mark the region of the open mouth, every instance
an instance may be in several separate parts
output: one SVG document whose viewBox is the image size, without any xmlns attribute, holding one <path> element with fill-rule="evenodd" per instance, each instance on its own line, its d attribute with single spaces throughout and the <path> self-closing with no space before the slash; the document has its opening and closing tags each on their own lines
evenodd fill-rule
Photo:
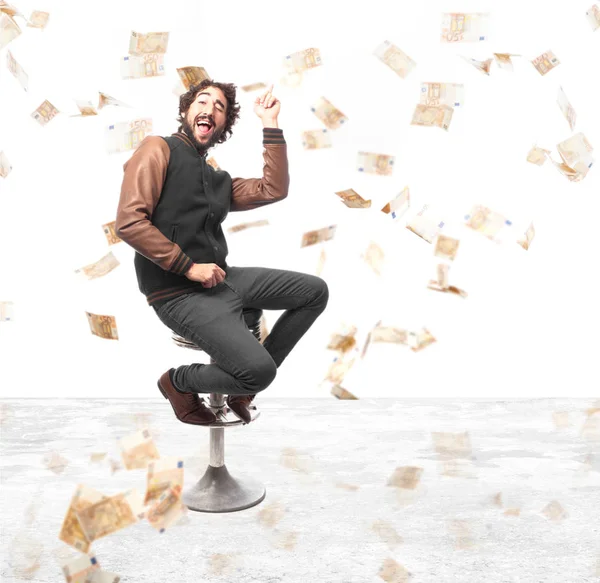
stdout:
<svg viewBox="0 0 600 583">
<path fill-rule="evenodd" d="M 205 120 L 198 120 L 196 123 L 196 127 L 198 128 L 198 132 L 203 136 L 207 136 L 212 131 L 213 127 L 211 123 L 209 121 Z"/>
</svg>

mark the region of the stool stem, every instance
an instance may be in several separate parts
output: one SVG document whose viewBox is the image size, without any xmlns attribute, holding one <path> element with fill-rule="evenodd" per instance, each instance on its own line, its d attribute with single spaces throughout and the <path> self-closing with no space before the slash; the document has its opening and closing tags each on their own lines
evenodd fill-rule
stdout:
<svg viewBox="0 0 600 583">
<path fill-rule="evenodd" d="M 212 427 L 209 429 L 210 433 L 210 450 L 209 465 L 215 467 L 220 467 L 225 465 L 224 456 L 224 427 Z M 225 396 L 218 393 L 210 393 L 209 402 L 212 407 L 222 407 L 225 402 Z"/>
</svg>

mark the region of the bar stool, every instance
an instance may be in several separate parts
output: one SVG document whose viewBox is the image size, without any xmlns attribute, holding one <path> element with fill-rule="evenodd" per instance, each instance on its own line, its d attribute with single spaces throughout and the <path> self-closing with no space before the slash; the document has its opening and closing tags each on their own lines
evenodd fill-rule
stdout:
<svg viewBox="0 0 600 583">
<path fill-rule="evenodd" d="M 257 480 L 247 477 L 234 477 L 229 473 L 224 460 L 224 430 L 228 427 L 243 425 L 242 421 L 235 417 L 226 404 L 224 395 L 217 393 L 210 393 L 208 406 L 216 413 L 217 421 L 203 427 L 209 427 L 210 435 L 210 455 L 209 464 L 202 478 L 191 488 L 182 492 L 182 502 L 191 510 L 202 512 L 222 513 L 243 510 L 259 504 L 266 496 L 265 486 Z M 263 309 L 243 309 L 246 325 L 260 342 L 260 322 Z M 171 338 L 178 346 L 201 351 L 200 347 L 174 333 Z M 249 408 L 253 422 L 261 415 L 253 403 Z M 215 361 L 211 356 L 210 363 L 215 365 Z"/>
</svg>

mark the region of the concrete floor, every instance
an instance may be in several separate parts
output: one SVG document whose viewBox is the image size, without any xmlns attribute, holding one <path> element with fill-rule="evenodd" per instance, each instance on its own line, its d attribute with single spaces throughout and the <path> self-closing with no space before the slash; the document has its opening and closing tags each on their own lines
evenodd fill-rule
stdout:
<svg viewBox="0 0 600 583">
<path fill-rule="evenodd" d="M 102 570 L 119 575 L 122 582 L 141 583 L 255 582 L 266 583 L 338 583 L 415 582 L 440 583 L 544 582 L 577 583 L 600 580 L 600 403 L 589 400 L 527 400 L 519 401 L 272 399 L 258 397 L 256 403 L 262 413 L 256 423 L 226 430 L 226 464 L 232 474 L 258 477 L 266 484 L 267 496 L 260 505 L 232 514 L 189 513 L 162 534 L 143 521 L 94 542 L 91 548 Z M 144 494 L 146 470 L 111 470 L 111 460 L 120 460 L 116 439 L 148 426 L 161 456 L 183 456 L 186 487 L 196 482 L 208 464 L 208 430 L 179 423 L 166 400 L 5 399 L 1 403 L 2 581 L 63 582 L 62 563 L 81 554 L 57 538 L 76 485 L 85 484 L 109 496 L 136 486 Z M 465 434 L 457 449 L 443 444 L 444 433 Z M 46 467 L 54 451 L 65 460 L 63 469 Z M 90 463 L 91 453 L 107 452 L 102 462 Z M 422 468 L 403 474 L 402 466 Z M 89 581 L 117 581 L 110 576 Z"/>
</svg>

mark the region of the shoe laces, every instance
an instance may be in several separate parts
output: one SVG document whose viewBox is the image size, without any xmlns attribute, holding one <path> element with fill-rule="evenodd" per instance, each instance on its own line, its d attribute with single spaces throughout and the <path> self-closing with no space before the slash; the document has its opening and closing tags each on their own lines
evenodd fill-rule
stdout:
<svg viewBox="0 0 600 583">
<path fill-rule="evenodd" d="M 198 398 L 197 394 L 193 393 L 182 393 L 182 397 L 183 396 L 186 403 L 187 404 L 191 406 L 196 406 L 198 403 Z"/>
</svg>

